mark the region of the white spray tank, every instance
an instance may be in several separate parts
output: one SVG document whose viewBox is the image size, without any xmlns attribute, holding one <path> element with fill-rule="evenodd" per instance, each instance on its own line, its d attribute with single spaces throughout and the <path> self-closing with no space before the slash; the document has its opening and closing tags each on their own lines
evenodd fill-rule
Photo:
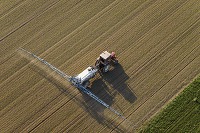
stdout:
<svg viewBox="0 0 200 133">
<path fill-rule="evenodd" d="M 79 84 L 83 84 L 83 83 L 88 81 L 92 78 L 94 78 L 98 70 L 96 67 L 91 66 L 87 68 L 82 72 L 81 73 L 74 77 L 77 81 Z"/>
</svg>

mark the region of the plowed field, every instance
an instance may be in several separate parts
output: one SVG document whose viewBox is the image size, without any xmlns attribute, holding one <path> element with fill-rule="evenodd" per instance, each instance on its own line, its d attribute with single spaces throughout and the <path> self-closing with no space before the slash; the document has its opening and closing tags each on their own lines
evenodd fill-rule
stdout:
<svg viewBox="0 0 200 133">
<path fill-rule="evenodd" d="M 100 0 L 96 1 L 92 0 L 12 0 L 0 1 L 0 115 L 0 132 L 78 132 L 132 132 L 141 127 L 141 125 L 153 115 L 197 75 L 200 73 L 200 2 L 197 0 Z M 100 105 L 94 100 L 83 94 L 61 78 L 44 67 L 38 67 L 25 58 L 20 55 L 16 50 L 21 47 L 35 54 L 44 59 L 69 75 L 74 75 L 79 73 L 90 65 L 93 65 L 96 59 L 103 50 L 115 51 L 118 57 L 120 64 L 108 73 L 102 76 L 98 75 L 92 82 L 91 87 L 91 91 L 126 117 L 126 120 L 121 119 Z"/>
</svg>

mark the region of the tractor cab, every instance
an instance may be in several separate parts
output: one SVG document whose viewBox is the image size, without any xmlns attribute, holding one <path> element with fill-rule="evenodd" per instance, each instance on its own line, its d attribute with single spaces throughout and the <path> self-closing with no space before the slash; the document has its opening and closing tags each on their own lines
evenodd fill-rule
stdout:
<svg viewBox="0 0 200 133">
<path fill-rule="evenodd" d="M 111 62 L 115 62 L 113 63 L 119 62 L 117 60 L 114 52 L 110 53 L 106 51 L 103 51 L 97 59 L 96 64 L 95 62 L 95 66 L 99 68 L 99 70 L 100 70 L 104 72 L 108 72 L 110 68 Z"/>
<path fill-rule="evenodd" d="M 105 51 L 104 52 L 100 54 L 100 61 L 104 64 L 106 65 L 110 62 L 111 58 L 111 54 L 109 52 Z"/>
</svg>

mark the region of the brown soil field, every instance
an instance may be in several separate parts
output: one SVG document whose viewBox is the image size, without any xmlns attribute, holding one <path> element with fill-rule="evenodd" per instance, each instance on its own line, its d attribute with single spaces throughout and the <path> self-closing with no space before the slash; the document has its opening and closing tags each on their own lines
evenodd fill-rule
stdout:
<svg viewBox="0 0 200 133">
<path fill-rule="evenodd" d="M 133 132 L 137 130 L 175 95 L 195 77 L 200 73 L 200 1 L 196 0 L 102 0 L 95 1 L 91 0 L 38 0 L 34 1 L 30 0 L 6 0 L 0 2 L 0 110 L 0 132 L 86 132 Z M 120 64 L 110 71 L 102 76 L 98 75 L 91 82 L 91 91 L 107 103 L 124 115 L 127 119 L 121 119 L 107 109 L 72 86 L 69 83 L 46 67 L 39 63 L 32 61 L 31 57 L 25 58 L 19 54 L 18 47 L 23 48 L 39 56 L 69 75 L 74 75 L 79 73 L 90 65 L 94 65 L 96 59 L 103 50 L 115 51 Z"/>
</svg>

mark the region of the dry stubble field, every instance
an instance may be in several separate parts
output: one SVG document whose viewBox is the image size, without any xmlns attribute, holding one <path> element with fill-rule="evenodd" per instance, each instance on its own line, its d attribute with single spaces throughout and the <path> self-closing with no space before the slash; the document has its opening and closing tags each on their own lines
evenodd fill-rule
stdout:
<svg viewBox="0 0 200 133">
<path fill-rule="evenodd" d="M 197 75 L 200 73 L 200 4 L 199 0 L 103 0 L 96 1 L 92 0 L 38 0 L 34 1 L 28 0 L 8 0 L 0 2 L 0 104 L 0 132 L 63 132 L 132 132 L 138 129 L 147 120 L 153 115 Z M 52 73 L 47 68 L 37 66 L 21 56 L 17 50 L 19 46 L 38 55 L 68 74 L 71 75 L 79 73 L 89 65 L 93 64 L 98 56 L 103 50 L 116 51 L 120 63 L 117 67 L 108 73 L 102 76 L 98 75 L 91 85 L 91 91 L 124 115 L 127 119 L 125 120 L 119 118 L 90 98 L 81 93 L 60 77 Z"/>
</svg>

